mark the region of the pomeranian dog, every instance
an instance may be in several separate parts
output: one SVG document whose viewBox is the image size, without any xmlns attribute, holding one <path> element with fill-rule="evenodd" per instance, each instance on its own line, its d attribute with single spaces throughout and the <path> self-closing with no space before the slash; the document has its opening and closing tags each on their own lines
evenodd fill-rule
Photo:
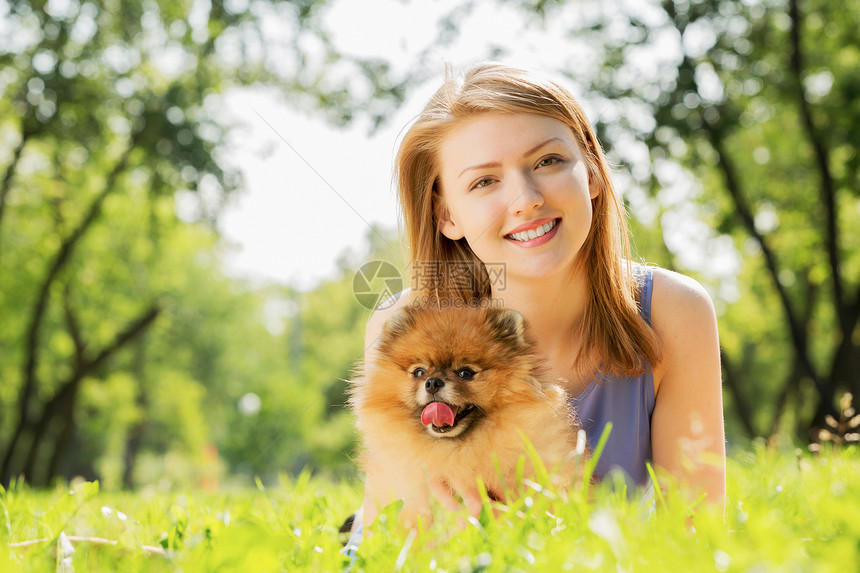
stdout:
<svg viewBox="0 0 860 573">
<path fill-rule="evenodd" d="M 534 344 L 526 332 L 523 316 L 510 309 L 480 308 L 443 309 L 408 307 L 400 309 L 385 323 L 375 360 L 364 366 L 350 384 L 350 403 L 362 441 L 358 461 L 361 469 L 374 477 L 366 483 L 365 520 L 373 521 L 378 511 L 393 501 L 405 500 L 400 516 L 404 523 L 412 523 L 416 515 L 430 504 L 427 483 L 440 479 L 456 493 L 475 487 L 479 476 L 492 500 L 503 501 L 517 485 L 517 467 L 521 457 L 525 458 L 523 477 L 534 477 L 535 473 L 523 437 L 534 447 L 546 468 L 553 472 L 558 486 L 565 487 L 580 473 L 584 441 L 566 395 L 558 384 L 541 379 L 542 367 L 534 352 Z"/>
</svg>

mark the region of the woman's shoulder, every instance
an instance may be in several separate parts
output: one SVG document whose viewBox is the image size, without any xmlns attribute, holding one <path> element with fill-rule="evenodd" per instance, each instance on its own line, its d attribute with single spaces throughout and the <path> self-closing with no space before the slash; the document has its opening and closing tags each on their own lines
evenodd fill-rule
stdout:
<svg viewBox="0 0 860 573">
<path fill-rule="evenodd" d="M 655 321 L 677 323 L 678 313 L 684 314 L 713 313 L 713 304 L 710 296 L 705 288 L 696 280 L 683 274 L 657 267 L 651 267 L 653 279 L 652 294 L 652 315 Z"/>
<path fill-rule="evenodd" d="M 385 324 L 392 315 L 402 308 L 411 303 L 412 294 L 410 287 L 382 302 L 374 311 L 368 320 L 365 336 L 365 354 L 376 346 L 376 341 L 380 338 Z"/>
<path fill-rule="evenodd" d="M 661 341 L 663 358 L 654 372 L 656 386 L 667 370 L 672 370 L 707 347 L 712 346 L 717 339 L 717 326 L 715 309 L 710 296 L 705 288 L 693 278 L 661 268 L 652 268 L 653 282 L 651 304 L 651 316 L 652 324 Z"/>
</svg>

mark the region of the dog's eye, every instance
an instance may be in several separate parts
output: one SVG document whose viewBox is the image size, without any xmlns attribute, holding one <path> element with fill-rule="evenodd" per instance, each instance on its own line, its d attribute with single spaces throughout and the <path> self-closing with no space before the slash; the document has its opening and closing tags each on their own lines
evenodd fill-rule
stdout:
<svg viewBox="0 0 860 573">
<path fill-rule="evenodd" d="M 426 372 L 423 368 L 419 367 L 415 369 L 414 369 L 412 373 L 413 377 L 418 378 L 422 377 Z"/>
<path fill-rule="evenodd" d="M 464 367 L 456 371 L 459 378 L 466 380 L 471 380 L 475 373 L 472 369 Z"/>
</svg>

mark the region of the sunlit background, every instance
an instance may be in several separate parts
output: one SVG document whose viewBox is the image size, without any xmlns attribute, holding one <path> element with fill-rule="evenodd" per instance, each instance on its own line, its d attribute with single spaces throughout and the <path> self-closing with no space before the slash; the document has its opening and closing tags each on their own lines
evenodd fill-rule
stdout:
<svg viewBox="0 0 860 573">
<path fill-rule="evenodd" d="M 262 89 L 236 89 L 218 102 L 221 121 L 241 123 L 229 145 L 231 162 L 242 172 L 247 186 L 225 211 L 221 226 L 226 240 L 235 242 L 236 249 L 228 257 L 229 269 L 239 275 L 287 282 L 306 288 L 334 273 L 337 256 L 363 242 L 369 223 L 392 228 L 398 223 L 391 181 L 392 163 L 399 135 L 442 81 L 446 64 L 459 73 L 472 64 L 497 54 L 504 62 L 552 74 L 578 95 L 586 91 L 582 83 L 598 62 L 598 50 L 585 39 L 566 37 L 565 31 L 584 11 L 594 10 L 594 5 L 572 9 L 567 17 L 550 23 L 550 33 L 535 25 L 535 20 L 513 6 L 482 2 L 464 8 L 462 2 L 434 2 L 414 3 L 373 1 L 364 3 L 337 2 L 327 9 L 323 21 L 339 51 L 363 57 L 384 59 L 402 73 L 419 60 L 426 72 L 412 87 L 404 104 L 384 113 L 384 123 L 372 133 L 362 120 L 337 129 L 313 111 L 299 110 Z M 689 200 L 697 184 L 674 165 L 661 165 L 659 171 L 667 203 L 679 207 L 668 227 L 673 248 L 683 256 L 686 265 L 725 278 L 737 273 L 739 262 L 730 244 L 714 245 L 714 236 Z M 656 81 L 661 63 L 677 61 L 681 52 L 677 39 L 666 33 L 637 55 L 628 74 Z M 652 169 L 644 142 L 624 138 L 615 145 L 630 163 L 640 179 L 645 179 Z M 459 7 L 463 14 L 462 33 L 448 45 L 435 45 L 439 30 L 434 24 Z M 714 41 L 713 32 L 700 26 L 686 34 L 685 41 L 691 51 L 704 52 Z M 653 130 L 654 121 L 645 110 L 631 110 L 627 120 Z M 592 116 L 617 113 L 601 102 L 586 98 L 582 102 Z M 657 19 L 652 9 L 630 2 L 615 5 Z M 636 195 L 636 183 L 623 171 L 618 178 L 628 195 Z M 572 79 L 557 73 L 568 65 L 583 75 Z M 648 221 L 655 216 L 644 203 L 636 214 Z M 712 83 L 705 86 L 717 98 L 719 86 Z"/>
<path fill-rule="evenodd" d="M 405 274 L 391 172 L 399 136 L 446 75 L 488 58 L 552 75 L 580 100 L 604 143 L 629 214 L 635 258 L 692 275 L 710 291 L 720 318 L 728 444 L 740 448 L 756 437 L 787 446 L 817 440 L 845 391 L 860 392 L 860 222 L 857 85 L 856 2 L 756 0 L 595 1 L 263 1 L 27 2 L 0 1 L 0 482 L 22 478 L 37 486 L 82 475 L 109 488 L 244 485 L 304 470 L 354 478 L 352 420 L 344 405 L 346 381 L 363 352 L 364 327 L 370 312 L 353 294 L 354 273 L 369 260 L 389 261 Z"/>
</svg>

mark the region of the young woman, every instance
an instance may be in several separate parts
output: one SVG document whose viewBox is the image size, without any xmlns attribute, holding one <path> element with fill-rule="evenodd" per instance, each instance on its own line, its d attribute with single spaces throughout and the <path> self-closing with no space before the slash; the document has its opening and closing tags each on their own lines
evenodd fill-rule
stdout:
<svg viewBox="0 0 860 573">
<path fill-rule="evenodd" d="M 487 63 L 471 69 L 460 83 L 448 78 L 404 136 L 397 158 L 398 189 L 413 270 L 413 291 L 400 297 L 395 305 L 375 312 L 367 325 L 365 362 L 370 364 L 384 322 L 399 307 L 429 297 L 446 304 L 490 299 L 522 313 L 552 376 L 563 380 L 593 447 L 609 421 L 613 427 L 597 468 L 598 478 L 618 469 L 639 486 L 648 484 L 647 461 L 672 482 L 705 493 L 708 500 L 722 505 L 725 492 L 725 455 L 718 338 L 714 308 L 704 289 L 692 279 L 667 271 L 631 264 L 622 207 L 610 178 L 604 154 L 582 109 L 568 92 L 553 82 L 526 71 Z M 451 492 L 445 484 L 429 484 L 443 505 L 481 511 L 478 490 Z M 363 522 L 370 523 L 381 509 L 366 497 Z"/>
</svg>

